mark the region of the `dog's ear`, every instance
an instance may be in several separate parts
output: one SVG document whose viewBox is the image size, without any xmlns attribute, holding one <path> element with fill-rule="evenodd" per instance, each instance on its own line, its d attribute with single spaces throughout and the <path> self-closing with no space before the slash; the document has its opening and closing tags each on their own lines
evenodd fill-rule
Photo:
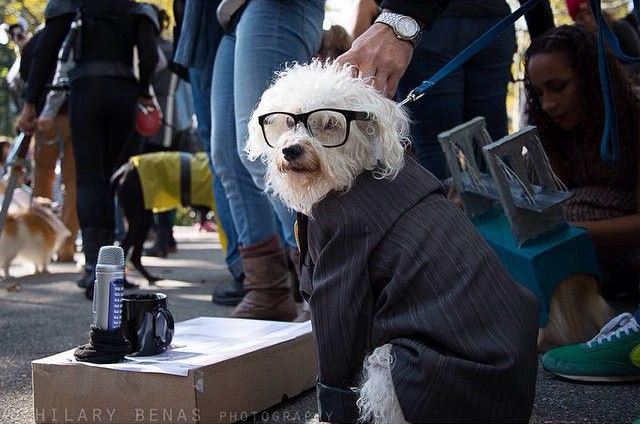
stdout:
<svg viewBox="0 0 640 424">
<path fill-rule="evenodd" d="M 374 132 L 375 136 L 373 142 L 373 153 L 375 158 L 378 162 L 376 173 L 382 177 L 395 176 L 404 164 L 404 154 L 406 146 L 409 144 L 409 134 L 410 120 L 404 108 L 397 103 L 382 96 L 377 96 L 373 102 L 375 105 L 373 116 Z"/>
<path fill-rule="evenodd" d="M 264 139 L 264 136 L 261 127 L 258 122 L 258 112 L 257 110 L 253 112 L 248 124 L 248 139 L 244 150 L 250 160 L 254 161 L 267 152 L 268 147 Z"/>
</svg>

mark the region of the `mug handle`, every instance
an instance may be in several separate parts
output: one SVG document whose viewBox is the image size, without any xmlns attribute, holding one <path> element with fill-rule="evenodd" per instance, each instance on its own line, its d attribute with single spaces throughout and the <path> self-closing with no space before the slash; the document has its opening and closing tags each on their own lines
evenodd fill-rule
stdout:
<svg viewBox="0 0 640 424">
<path fill-rule="evenodd" d="M 158 346 L 163 348 L 169 346 L 172 340 L 174 332 L 174 320 L 172 315 L 167 309 L 159 308 L 154 311 L 153 316 L 153 328 L 154 338 Z M 161 316 L 163 317 L 166 323 L 166 331 L 164 335 L 158 335 L 156 325 L 157 321 Z"/>
</svg>

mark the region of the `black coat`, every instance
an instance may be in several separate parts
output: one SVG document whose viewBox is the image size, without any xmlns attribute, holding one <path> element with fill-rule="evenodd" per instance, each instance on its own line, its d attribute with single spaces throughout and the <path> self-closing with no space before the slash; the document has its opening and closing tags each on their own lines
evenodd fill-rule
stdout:
<svg viewBox="0 0 640 424">
<path fill-rule="evenodd" d="M 351 421 L 357 418 L 356 395 L 350 388 L 358 386 L 364 358 L 377 347 L 391 342 L 395 360 L 392 372 L 394 387 L 407 421 L 524 422 L 530 418 L 534 396 L 537 366 L 538 303 L 530 292 L 511 280 L 495 255 L 462 212 L 443 195 L 439 181 L 408 157 L 405 166 L 394 180 L 375 179 L 369 171 L 359 176 L 350 191 L 344 194 L 331 194 L 313 207 L 312 218 L 299 214 L 297 233 L 301 251 L 301 291 L 310 306 L 319 367 L 318 397 L 322 420 Z"/>
</svg>

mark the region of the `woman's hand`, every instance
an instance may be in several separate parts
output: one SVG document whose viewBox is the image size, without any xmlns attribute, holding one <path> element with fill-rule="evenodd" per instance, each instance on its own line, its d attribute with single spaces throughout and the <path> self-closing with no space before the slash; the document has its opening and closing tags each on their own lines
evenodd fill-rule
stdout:
<svg viewBox="0 0 640 424">
<path fill-rule="evenodd" d="M 155 110 L 153 109 L 157 109 L 160 115 L 160 119 L 164 118 L 162 110 L 160 107 L 156 97 L 145 97 L 139 96 L 138 99 L 138 104 L 145 108 L 149 112 Z"/>
<path fill-rule="evenodd" d="M 18 126 L 21 131 L 27 135 L 30 135 L 34 133 L 36 129 L 37 119 L 36 109 L 34 104 L 25 102 L 18 121 Z"/>
<path fill-rule="evenodd" d="M 137 102 L 138 100 L 138 103 L 146 107 L 157 107 L 155 98 L 153 97 L 145 97 L 139 96 Z"/>
</svg>

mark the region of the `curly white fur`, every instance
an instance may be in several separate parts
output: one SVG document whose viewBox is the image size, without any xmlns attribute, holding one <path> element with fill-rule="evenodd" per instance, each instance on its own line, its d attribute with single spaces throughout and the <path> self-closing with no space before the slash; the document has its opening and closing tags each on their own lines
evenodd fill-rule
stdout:
<svg viewBox="0 0 640 424">
<path fill-rule="evenodd" d="M 288 205 L 298 211 L 310 214 L 313 206 L 332 191 L 340 192 L 349 190 L 357 176 L 366 170 L 373 171 L 375 178 L 394 178 L 404 164 L 404 150 L 409 141 L 409 119 L 404 109 L 375 90 L 364 80 L 352 77 L 352 68 L 328 62 L 315 61 L 310 64 L 295 64 L 278 74 L 272 86 L 265 91 L 249 122 L 249 137 L 245 150 L 251 160 L 261 157 L 267 165 L 266 189 L 275 193 Z M 334 108 L 368 112 L 372 119 L 368 121 L 355 121 L 351 123 L 349 139 L 343 146 L 335 148 L 325 148 L 304 130 L 289 131 L 277 140 L 273 149 L 267 145 L 258 122 L 258 116 L 271 112 L 303 113 L 320 108 Z M 282 149 L 296 144 L 302 146 L 304 153 L 293 163 L 286 163 Z"/>
<path fill-rule="evenodd" d="M 372 354 L 365 359 L 363 366 L 363 383 L 359 390 L 359 397 L 357 404 L 359 409 L 361 422 L 380 423 L 406 423 L 393 385 L 391 373 L 394 358 L 391 354 L 391 344 L 386 344 L 375 349 Z"/>
</svg>

